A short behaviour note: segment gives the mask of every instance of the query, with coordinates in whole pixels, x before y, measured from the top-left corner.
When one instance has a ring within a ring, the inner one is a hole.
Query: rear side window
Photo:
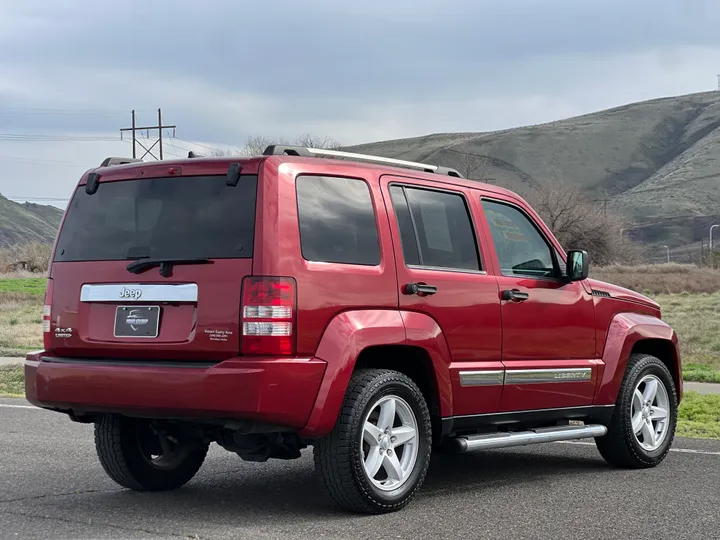
[[[366,265],[378,265],[380,261],[380,251],[375,214],[369,187],[363,180],[339,177],[309,176],[305,175],[297,178],[296,184],[301,245],[303,258],[310,261]]]
[[[406,264],[445,269],[479,271],[480,267],[476,239],[466,203],[463,195],[409,187],[391,186],[390,191],[401,237],[403,252]]]
[[[142,257],[193,258],[252,258],[253,246],[257,182],[257,175],[242,175],[236,187],[226,186],[226,175],[221,176],[181,177],[102,182],[94,195],[85,194],[84,185],[78,189],[67,211],[67,216],[59,237],[55,260],[63,262],[137,259]]]

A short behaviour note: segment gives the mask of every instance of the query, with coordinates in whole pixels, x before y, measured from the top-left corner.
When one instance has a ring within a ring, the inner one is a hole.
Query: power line
[[[69,135],[53,135],[25,134],[0,133],[0,141],[17,142],[114,142],[119,140],[108,136],[91,136]]]
[[[142,126],[138,127],[136,123],[136,111],[132,109],[131,113],[132,125],[128,128],[120,128],[121,138],[124,132],[130,132],[132,135],[132,157],[136,159],[137,153],[136,148],[136,144],[143,148],[146,152],[139,158],[142,159],[148,154],[157,160],[163,160],[163,144],[162,129],[173,129],[173,137],[176,127],[175,125],[163,125],[162,120],[162,112],[159,107],[157,110],[158,117],[158,121],[157,125],[149,126]],[[138,131],[145,131],[149,137],[150,130],[158,130],[158,138],[149,148],[143,145],[137,138]],[[159,147],[159,157],[155,156],[151,151],[157,144]]]

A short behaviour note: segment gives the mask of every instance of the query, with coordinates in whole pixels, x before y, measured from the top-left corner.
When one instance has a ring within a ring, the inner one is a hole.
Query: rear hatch
[[[236,185],[228,185],[228,163],[211,163],[204,166],[200,163],[179,166],[159,165],[132,165],[97,170],[101,175],[97,191],[89,195],[84,184],[79,186],[70,203],[56,245],[46,317],[50,323],[45,346],[61,356],[188,360],[218,360],[238,355],[240,349],[239,328],[242,279],[252,274],[254,230],[257,196],[257,161],[247,168],[254,174],[241,174]]]

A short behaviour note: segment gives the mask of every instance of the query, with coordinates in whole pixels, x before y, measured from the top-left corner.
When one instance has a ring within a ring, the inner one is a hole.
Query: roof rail
[[[105,167],[126,164],[131,163],[142,162],[142,160],[133,158],[115,157],[108,157],[101,163],[100,167]]]
[[[367,161],[397,166],[406,168],[417,169],[428,172],[461,178],[464,178],[457,170],[447,167],[408,161],[378,156],[325,149],[308,148],[299,146],[275,145],[270,145],[264,150],[263,155],[267,156],[276,155],[286,155],[306,157],[327,156],[343,158],[360,161]]]

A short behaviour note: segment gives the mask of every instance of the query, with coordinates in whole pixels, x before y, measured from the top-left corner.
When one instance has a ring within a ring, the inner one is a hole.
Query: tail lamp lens
[[[52,345],[51,340],[51,320],[52,308],[53,286],[53,279],[48,279],[46,288],[42,319],[43,337],[43,344],[45,349],[49,349]]]
[[[242,309],[242,353],[258,355],[294,355],[295,349],[296,284],[294,279],[281,277],[246,277],[243,282]]]

